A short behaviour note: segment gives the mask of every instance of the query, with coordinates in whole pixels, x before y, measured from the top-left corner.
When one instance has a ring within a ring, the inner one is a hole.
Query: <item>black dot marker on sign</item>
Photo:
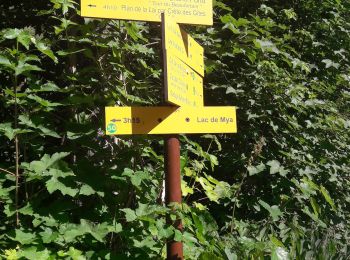
[[[187,117],[185,120],[186,122],[190,122],[190,118]]]
[[[158,122],[161,123],[162,121],[162,119],[160,118],[158,118]]]

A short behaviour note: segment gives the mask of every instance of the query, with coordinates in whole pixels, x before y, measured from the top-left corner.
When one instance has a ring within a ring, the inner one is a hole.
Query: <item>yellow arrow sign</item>
[[[178,108],[174,107],[105,107],[106,117],[106,134],[111,135],[151,134],[155,134],[206,133],[237,133],[236,116],[236,107],[200,107],[196,108],[188,107],[182,107]]]
[[[165,54],[165,64],[164,68],[165,82],[165,101],[174,104],[178,106],[192,106],[194,107],[203,106],[203,81],[202,77],[173,54],[166,51]]]
[[[212,0],[113,0],[115,1],[107,0],[81,0],[81,15],[85,17],[92,17],[117,19],[136,20],[160,22],[161,20],[161,13],[166,13],[174,17],[177,22],[186,24],[209,25],[213,24]]]
[[[204,49],[188,34],[183,30],[180,27],[173,18],[166,14],[163,14],[162,17],[163,43],[163,47],[166,51],[170,51],[184,62],[190,66],[202,76],[204,76]]]

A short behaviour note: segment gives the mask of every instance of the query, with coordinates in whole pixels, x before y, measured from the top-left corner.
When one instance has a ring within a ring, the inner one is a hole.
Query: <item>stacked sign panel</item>
[[[171,1],[167,0],[113,0],[115,1],[107,0],[81,0],[81,15],[85,17],[105,18],[116,19],[135,20],[159,22],[161,21],[161,14],[164,13],[174,17],[178,23],[205,25],[213,25],[212,6],[212,0],[198,0],[194,1],[182,0]]]
[[[178,24],[212,25],[213,21],[212,10],[212,0],[114,0],[81,0],[81,15],[85,17],[133,20],[158,22],[162,22],[164,65],[164,95],[165,101],[174,106],[160,107],[106,107],[106,135],[146,134],[213,133],[237,133],[236,116],[236,107],[205,107],[203,99],[204,55],[204,49],[187,33]]]
[[[165,14],[162,14],[163,53],[164,59],[164,86],[164,98],[166,102],[179,106],[203,106],[203,80],[202,76],[204,75],[204,50],[194,39],[183,30],[180,27],[174,20]]]

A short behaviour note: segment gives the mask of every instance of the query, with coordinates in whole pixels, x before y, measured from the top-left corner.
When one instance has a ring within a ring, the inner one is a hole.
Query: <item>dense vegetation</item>
[[[0,259],[160,259],[165,257],[165,240],[172,237],[184,241],[186,259],[281,259],[349,259],[350,253],[350,0],[302,0],[284,1],[260,0],[214,1],[214,27],[185,27],[204,46],[206,59],[205,105],[234,105],[238,107],[238,135],[189,135],[181,137],[182,150],[183,202],[178,211],[184,223],[184,233],[175,230],[164,221],[168,211],[163,202],[163,139],[155,136],[109,137],[104,136],[104,105],[161,105],[162,78],[160,44],[160,26],[156,23],[85,19],[79,17],[79,5],[72,0],[22,1],[0,1]]]

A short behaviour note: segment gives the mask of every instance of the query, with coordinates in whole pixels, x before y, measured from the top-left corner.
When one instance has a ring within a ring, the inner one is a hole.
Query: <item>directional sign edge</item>
[[[195,134],[218,133],[237,133],[236,107],[201,107],[197,108],[189,107],[173,107],[169,106],[167,107],[106,107],[106,135],[112,135],[155,134]]]

